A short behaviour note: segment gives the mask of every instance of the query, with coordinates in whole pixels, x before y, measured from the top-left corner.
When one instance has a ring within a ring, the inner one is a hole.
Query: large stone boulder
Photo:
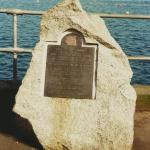
[[[24,118],[28,119],[31,124],[38,139],[45,149],[50,150],[131,150],[133,141],[133,135],[134,131],[133,128],[136,97],[136,93],[130,83],[132,76],[132,72],[127,57],[117,43],[111,36],[103,20],[99,16],[86,13],[82,8],[78,0],[66,0],[47,11],[42,17],[41,24],[40,40],[35,47],[31,63],[16,97],[16,103],[13,110]],[[90,99],[66,98],[48,97],[44,95],[44,88],[45,80],[47,47],[49,42],[54,42],[59,43],[64,35],[67,31],[79,32],[85,38],[85,42],[92,45],[94,43],[97,47],[97,66],[95,69],[96,75],[95,96]]]

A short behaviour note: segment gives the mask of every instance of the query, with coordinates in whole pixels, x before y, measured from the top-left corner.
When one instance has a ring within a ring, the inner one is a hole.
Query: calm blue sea
[[[106,24],[110,31],[113,36],[122,47],[127,55],[139,55],[150,56],[150,20],[140,20],[118,19],[105,19]],[[122,14],[128,11],[132,14],[150,14],[150,0],[145,1],[141,0],[117,0],[119,1],[111,0],[81,0],[84,9],[91,12],[112,13],[120,13]],[[18,46],[26,48],[34,48],[35,44],[39,39],[39,30],[40,16],[24,15],[26,16],[18,16]],[[54,6],[60,0],[0,0],[0,8],[14,8],[30,10],[46,10]],[[134,72],[134,76],[131,83],[141,84],[145,84],[150,85],[150,61],[131,61],[130,63]],[[0,14],[0,47],[12,47],[12,15]],[[12,80],[12,54],[4,53],[0,53],[0,80],[4,79],[5,80]],[[28,67],[29,63],[31,59],[31,55],[26,53],[18,55],[18,75],[19,79],[23,78]]]

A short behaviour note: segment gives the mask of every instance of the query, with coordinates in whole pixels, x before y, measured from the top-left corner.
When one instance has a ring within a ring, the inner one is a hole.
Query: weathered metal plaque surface
[[[87,99],[93,98],[92,97],[93,88],[94,64],[94,57],[95,49],[91,47],[81,47],[79,41],[76,42],[72,40],[70,41],[71,45],[68,45],[66,39],[66,43],[62,43],[61,45],[48,45],[47,52],[46,74],[45,77],[45,88],[44,95],[48,97],[70,98]]]

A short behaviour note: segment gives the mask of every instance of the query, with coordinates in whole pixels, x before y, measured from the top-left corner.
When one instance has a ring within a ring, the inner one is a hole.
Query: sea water
[[[150,56],[150,20],[122,19],[105,19],[106,24],[108,28],[112,35],[121,46],[126,54],[130,56]],[[150,15],[150,1],[136,0],[116,0],[118,1],[112,0],[81,0],[82,5],[85,10],[90,12],[103,13],[116,13],[123,14],[128,11],[131,14],[141,14]],[[40,20],[41,18],[40,16],[24,15],[19,15],[18,18],[18,47],[29,48],[33,48],[39,39]],[[58,0],[0,0],[0,8],[14,8],[28,10],[33,10],[44,11],[52,7],[60,1]],[[132,79],[132,83],[137,84],[145,84],[150,85],[150,61],[130,61],[131,66],[134,73]],[[12,22],[12,16],[5,14],[0,14],[0,47],[13,47]],[[0,53],[0,80],[12,80],[12,69],[13,57],[11,53]],[[24,76],[29,65],[31,58],[31,53],[23,53],[18,55],[18,78],[21,80]]]

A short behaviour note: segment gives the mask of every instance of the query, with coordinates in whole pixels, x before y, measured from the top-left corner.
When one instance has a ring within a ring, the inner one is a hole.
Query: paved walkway
[[[17,141],[16,139],[8,135],[0,133],[0,150],[36,150],[36,149],[22,143]]]
[[[134,150],[150,150],[150,111],[143,111],[141,112],[136,112],[135,117],[135,134],[134,147],[133,145]],[[0,133],[0,150],[36,150],[36,149],[28,145],[18,141],[16,138],[6,134]]]
[[[146,111],[142,111],[144,112],[136,112],[135,117],[135,132],[134,147],[133,145],[134,150],[150,150],[150,112]]]

